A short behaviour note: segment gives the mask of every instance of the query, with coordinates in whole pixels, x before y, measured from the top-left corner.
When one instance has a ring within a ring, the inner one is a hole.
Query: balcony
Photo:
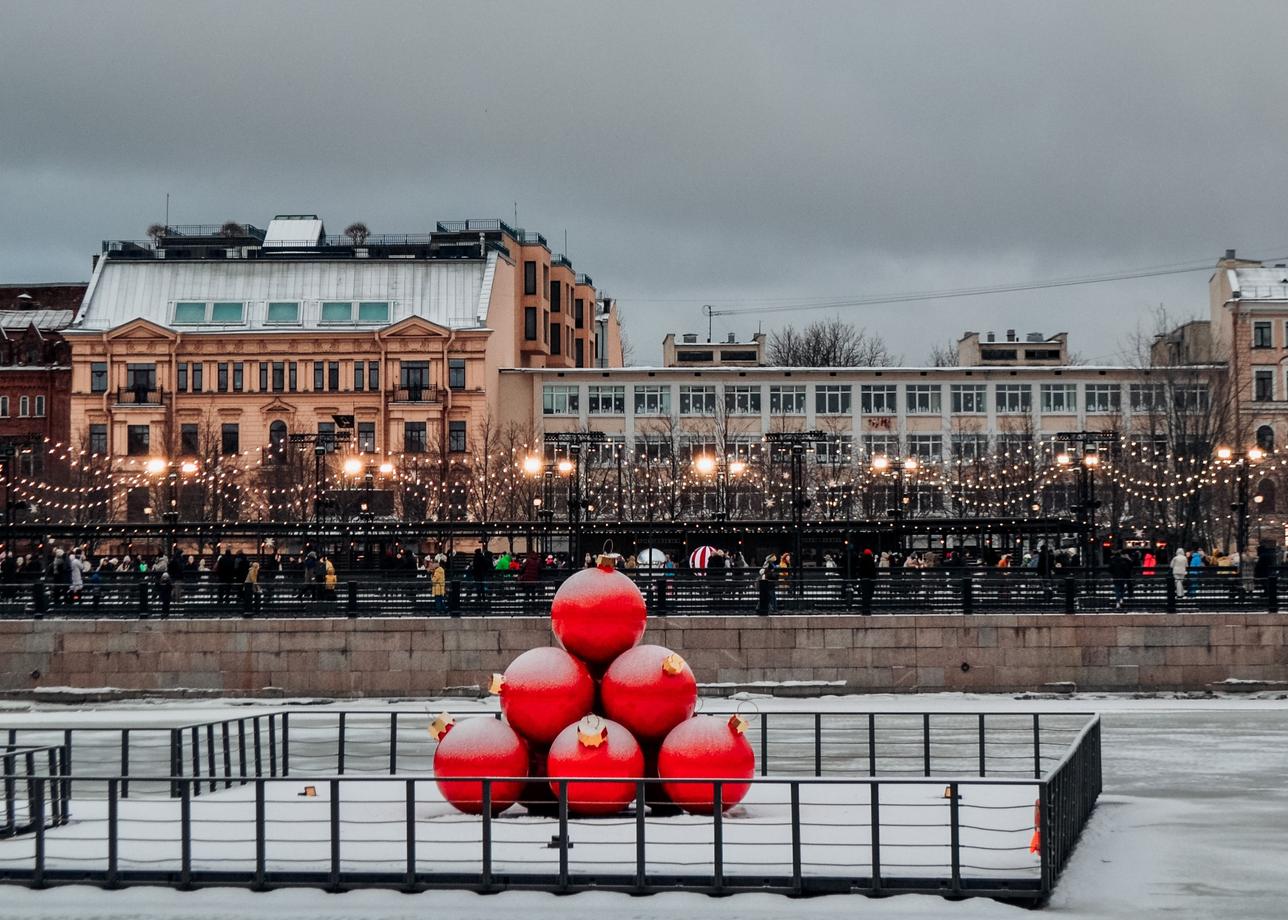
[[[441,388],[429,386],[401,386],[390,390],[390,400],[395,403],[434,404],[443,402],[444,392]]]
[[[165,405],[166,394],[162,388],[138,385],[119,388],[115,405],[119,407],[147,407],[151,408],[160,407]]]

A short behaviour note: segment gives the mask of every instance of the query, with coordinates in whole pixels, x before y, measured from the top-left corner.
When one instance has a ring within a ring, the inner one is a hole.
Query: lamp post
[[[166,526],[163,544],[163,551],[167,557],[173,552],[173,532],[172,507],[174,503],[174,474],[170,469],[170,462],[164,457],[150,457],[144,464],[145,473],[159,482],[161,477],[165,475],[167,495],[158,497],[161,507],[160,518]]]
[[[1237,514],[1237,533],[1239,569],[1242,574],[1245,570],[1245,561],[1249,533],[1248,516],[1248,497],[1252,465],[1261,461],[1266,454],[1260,447],[1252,447],[1236,458],[1230,447],[1219,447],[1216,452],[1217,458],[1236,470],[1237,499],[1230,507]],[[1260,527],[1260,517],[1258,523]]]
[[[740,460],[703,454],[694,459],[694,467],[699,474],[707,478],[714,474],[716,490],[716,506],[715,519],[719,521],[727,521],[729,517],[728,502],[729,476],[739,477],[746,469],[746,463]]]
[[[1082,537],[1081,560],[1082,564],[1089,575],[1095,564],[1096,534],[1096,509],[1099,504],[1095,496],[1095,483],[1094,474],[1100,463],[1099,453],[1084,446],[1083,453],[1080,459],[1065,451],[1056,456],[1056,466],[1067,469],[1075,466],[1075,460],[1079,461],[1076,465],[1078,476],[1078,502],[1075,508]]]
[[[897,547],[900,553],[904,553],[903,522],[910,509],[910,497],[905,494],[905,477],[916,474],[920,467],[920,463],[917,457],[911,456],[901,459],[889,457],[885,455],[877,455],[872,458],[871,469],[877,475],[893,474],[894,478],[895,496],[894,507],[887,509],[887,514],[895,520]]]
[[[566,445],[568,450],[567,458],[558,463],[559,474],[569,476],[568,499],[569,555],[576,560],[580,554],[582,512],[590,510],[594,505],[582,496],[582,449],[585,444],[604,444],[607,440],[607,435],[601,431],[545,433],[543,440],[546,445]],[[549,499],[545,503],[552,520],[553,509],[549,509]]]

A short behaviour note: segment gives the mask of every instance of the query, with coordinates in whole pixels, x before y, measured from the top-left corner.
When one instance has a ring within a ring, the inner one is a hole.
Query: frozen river
[[[1063,918],[1281,918],[1288,916],[1282,887],[1288,880],[1288,701],[1230,698],[1203,700],[1135,700],[1096,696],[1027,702],[1006,697],[942,695],[907,697],[840,697],[795,701],[757,701],[762,709],[992,710],[1097,711],[1103,713],[1105,793],[1045,914]],[[522,918],[530,920],[611,914],[615,920],[675,916],[761,918],[775,917],[1024,918],[1031,912],[983,900],[951,903],[935,897],[907,896],[878,900],[847,896],[796,901],[773,895],[741,895],[717,900],[687,893],[644,898],[594,893],[563,897],[525,892],[485,896],[451,892],[404,895],[388,892],[358,892],[336,895],[313,891],[282,891],[264,894],[222,889],[185,893],[145,888],[114,892],[79,887],[36,892],[7,886],[0,889],[4,918],[122,918],[142,916],[195,920],[261,917],[270,913],[281,920],[343,918]],[[226,704],[134,704],[85,710],[51,706],[31,710],[9,703],[0,716],[8,724],[115,722],[126,709],[134,719],[164,724],[226,715]],[[435,702],[398,704],[409,711],[434,710]]]

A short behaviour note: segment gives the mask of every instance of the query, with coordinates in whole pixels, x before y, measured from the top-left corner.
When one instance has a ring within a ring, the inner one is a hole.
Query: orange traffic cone
[[[1040,800],[1035,800],[1034,813],[1034,830],[1029,847],[1029,853],[1039,853],[1041,846],[1040,817]]]

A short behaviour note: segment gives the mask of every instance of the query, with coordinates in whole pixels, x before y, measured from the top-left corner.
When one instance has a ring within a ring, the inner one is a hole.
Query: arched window
[[[1273,429],[1268,425],[1262,425],[1257,429],[1256,436],[1257,446],[1263,450],[1274,450],[1274,436]]]
[[[1258,509],[1260,513],[1276,513],[1276,489],[1274,481],[1268,478],[1262,480],[1257,486],[1255,497],[1261,499],[1258,503]]]
[[[269,458],[265,458],[271,463],[280,463],[284,461],[288,434],[286,423],[280,420],[276,420],[269,425]]]

